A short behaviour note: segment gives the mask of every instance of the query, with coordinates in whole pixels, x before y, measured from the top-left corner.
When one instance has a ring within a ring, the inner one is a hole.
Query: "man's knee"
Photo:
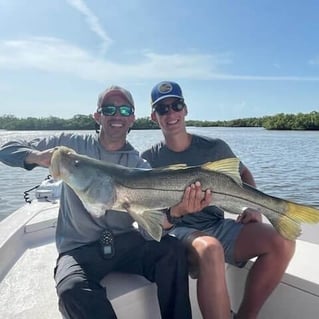
[[[63,318],[70,318],[74,317],[84,299],[80,293],[80,286],[74,278],[70,277],[66,278],[57,284],[56,289],[59,300],[59,309],[63,316]]]
[[[79,298],[79,296],[82,290],[85,289],[83,280],[77,276],[68,276],[58,283],[56,287],[58,297],[62,300],[68,301],[74,298]]]
[[[212,262],[219,261],[224,259],[224,250],[222,245],[219,241],[219,240],[213,237],[209,236],[201,236],[194,238],[191,244],[190,250],[194,252],[195,251],[201,261]]]
[[[225,263],[224,255],[224,251],[223,247],[220,242],[215,238],[199,232],[195,234],[188,238],[188,245],[187,243],[188,251],[188,260],[190,276],[193,278],[198,278],[200,268],[205,267],[209,268],[214,267],[218,263]]]
[[[59,298],[59,309],[65,318],[110,318],[115,319],[116,317],[112,306],[110,302],[107,298],[105,289],[98,283],[85,280],[80,276],[72,275],[61,281],[57,286],[57,294]]]
[[[277,252],[278,255],[282,257],[281,258],[289,260],[293,257],[295,251],[296,243],[295,241],[289,240],[284,238],[279,234],[276,232],[272,240],[272,250]]]

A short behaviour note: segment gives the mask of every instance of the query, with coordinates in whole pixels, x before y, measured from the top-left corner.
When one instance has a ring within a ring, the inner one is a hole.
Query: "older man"
[[[56,288],[59,299],[59,308],[64,318],[83,319],[115,319],[116,315],[110,302],[107,298],[105,290],[100,284],[101,279],[110,272],[115,271],[138,274],[157,284],[159,305],[163,319],[191,319],[191,313],[188,286],[188,273],[185,250],[178,240],[170,236],[164,236],[160,242],[145,239],[132,225],[133,219],[127,214],[122,212],[106,211],[104,216],[99,217],[93,216],[85,209],[77,195],[67,185],[63,185],[56,234],[56,243],[59,254],[55,271]],[[53,148],[60,145],[64,145],[72,148],[77,152],[97,159],[131,167],[148,168],[148,163],[139,157],[138,153],[126,139],[128,132],[135,120],[135,110],[133,98],[130,92],[120,86],[111,86],[100,94],[96,111],[93,116],[99,127],[99,134],[62,134],[45,138],[40,138],[30,141],[12,141],[2,146],[0,150],[0,160],[7,165],[21,167],[30,170],[37,166],[49,167]],[[102,240],[106,237],[112,239],[106,242]]]

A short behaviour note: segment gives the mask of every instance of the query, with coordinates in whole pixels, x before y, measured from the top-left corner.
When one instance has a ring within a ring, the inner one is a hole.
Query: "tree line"
[[[268,130],[319,130],[319,112],[313,111],[306,114],[302,113],[294,114],[288,114],[280,113],[273,116],[266,116],[259,118],[247,118],[224,121],[209,121],[189,120],[185,121],[187,126],[204,127],[262,127]],[[44,118],[26,117],[28,118],[19,118],[12,115],[6,115],[0,116],[0,129],[9,130],[93,130],[96,128],[96,124],[91,115],[81,115],[77,114],[70,119],[64,119],[52,116]],[[154,129],[158,128],[158,125],[147,117],[137,118],[132,129]]]

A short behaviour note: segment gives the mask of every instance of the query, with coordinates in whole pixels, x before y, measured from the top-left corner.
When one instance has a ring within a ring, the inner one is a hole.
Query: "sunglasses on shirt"
[[[183,110],[185,106],[184,102],[180,100],[179,100],[169,104],[156,104],[153,109],[154,111],[158,113],[158,115],[162,116],[168,113],[170,108],[174,111],[177,112],[179,112]]]
[[[105,105],[98,109],[98,112],[103,114],[105,116],[114,116],[118,111],[121,116],[128,117],[134,114],[134,109],[132,106],[128,105],[115,106],[113,105]]]

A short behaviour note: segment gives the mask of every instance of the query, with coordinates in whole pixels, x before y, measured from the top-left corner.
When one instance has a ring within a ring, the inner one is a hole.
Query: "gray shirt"
[[[217,138],[210,138],[196,135],[192,135],[192,140],[190,146],[186,149],[180,152],[175,152],[169,149],[163,141],[154,145],[149,149],[142,153],[142,157],[146,159],[151,165],[154,168],[167,166],[175,164],[185,164],[189,166],[195,166],[223,159],[236,157],[228,144],[222,140]],[[208,206],[198,213],[194,214],[189,214],[182,217],[176,227],[189,227],[201,230],[206,229],[224,218],[224,212],[215,206]]]
[[[102,217],[96,217],[90,214],[84,207],[80,200],[70,187],[63,183],[60,204],[56,233],[56,243],[59,253],[65,252],[70,250],[92,242],[98,240],[100,234],[106,227],[111,228],[114,234],[124,233],[130,231],[136,231],[132,224],[133,220],[127,213],[114,211],[107,211]],[[25,160],[26,156],[33,150],[43,151],[61,145],[67,146],[75,150],[77,153],[89,156],[97,159],[114,163],[133,168],[149,168],[149,164],[146,161],[139,157],[139,153],[128,143],[119,151],[110,152],[105,150],[100,143],[98,138],[98,134],[81,134],[63,133],[59,135],[54,135],[44,138],[37,138],[30,141],[21,140],[11,141],[3,145],[0,149],[0,161],[7,165],[15,167],[21,167],[31,171],[37,165],[26,165]]]

